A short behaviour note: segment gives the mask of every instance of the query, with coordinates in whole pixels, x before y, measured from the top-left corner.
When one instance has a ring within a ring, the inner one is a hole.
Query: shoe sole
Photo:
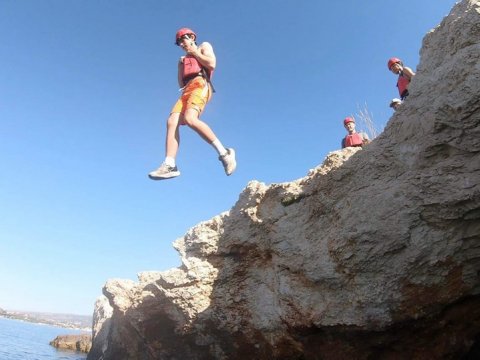
[[[163,180],[170,179],[176,177],[178,177],[180,174],[180,172],[174,172],[161,176],[157,176],[149,174],[148,175],[149,178],[153,180]]]
[[[230,172],[225,171],[227,176],[230,176],[236,169],[237,164],[236,161],[235,155],[235,150],[233,148],[229,148],[228,150],[231,154],[233,158],[234,163],[233,168]]]

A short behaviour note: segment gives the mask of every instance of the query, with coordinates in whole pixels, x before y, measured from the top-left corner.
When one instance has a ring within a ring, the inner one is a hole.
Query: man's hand
[[[197,47],[193,39],[187,39],[187,41],[183,41],[180,46],[182,47],[187,54],[195,56],[195,52],[197,51]]]
[[[186,52],[187,56],[192,56],[196,58],[200,62],[202,66],[206,67],[208,70],[213,71],[216,65],[216,60],[214,52],[212,47],[209,43],[205,42],[198,46],[196,45],[194,41],[185,41],[184,39],[180,45],[185,52]]]
[[[190,55],[193,56],[197,58],[200,53],[200,51],[196,46],[192,46],[185,49],[185,50],[189,56]]]

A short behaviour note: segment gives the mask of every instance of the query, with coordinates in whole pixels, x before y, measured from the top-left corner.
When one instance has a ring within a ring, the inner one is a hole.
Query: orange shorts
[[[183,114],[187,109],[193,109],[197,110],[200,115],[211,98],[211,88],[207,81],[202,77],[198,76],[190,81],[188,83],[185,87],[181,96],[177,101],[171,111],[171,113],[179,113]]]

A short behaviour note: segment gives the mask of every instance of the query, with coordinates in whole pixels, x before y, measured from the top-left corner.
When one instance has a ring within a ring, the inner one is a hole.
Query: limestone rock
[[[70,334],[68,335],[62,335],[58,336],[50,342],[50,345],[60,349],[71,350],[83,352],[87,353],[90,351],[92,340],[91,334]]]
[[[92,331],[92,338],[95,339],[96,346],[92,348],[89,354],[89,358],[99,359],[103,359],[106,352],[108,348],[109,342],[108,337],[111,330],[110,326],[111,322],[111,318],[113,314],[113,309],[106,297],[102,295],[96,300],[95,305],[95,309],[93,318]]]
[[[182,258],[182,267],[164,272],[139,273],[139,281],[109,280],[103,290],[114,312],[97,332],[88,359],[320,359],[415,358],[420,359],[459,358],[479,350],[480,334],[480,61],[480,1],[464,0],[455,5],[448,17],[424,38],[417,74],[411,84],[409,97],[394,115],[381,135],[362,150],[349,148],[330,153],[322,164],[304,177],[291,182],[267,185],[256,180],[249,183],[232,209],[197,225],[173,243]]]

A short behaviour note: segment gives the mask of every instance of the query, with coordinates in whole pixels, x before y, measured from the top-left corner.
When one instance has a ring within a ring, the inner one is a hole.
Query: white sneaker
[[[172,167],[164,163],[162,163],[160,167],[157,169],[153,171],[148,174],[149,178],[153,180],[159,180],[168,179],[179,176],[180,174],[176,166]]]
[[[236,167],[235,152],[233,148],[227,148],[227,153],[222,156],[219,156],[219,159],[222,163],[224,167],[226,175],[228,176],[230,175],[235,171]]]

